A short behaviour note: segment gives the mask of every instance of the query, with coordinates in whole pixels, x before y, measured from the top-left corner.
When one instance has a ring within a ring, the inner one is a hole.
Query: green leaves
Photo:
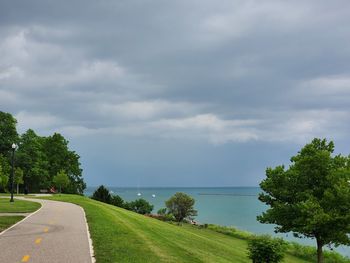
[[[281,232],[293,232],[298,235],[317,238],[319,245],[334,244],[334,245],[345,244],[349,244],[350,240],[348,235],[350,232],[350,185],[348,182],[350,179],[350,158],[339,155],[333,157],[334,146],[333,142],[328,142],[324,139],[315,139],[309,144],[305,145],[297,155],[291,158],[292,162],[289,168],[285,170],[283,165],[266,169],[266,178],[259,184],[264,192],[259,195],[259,200],[270,206],[268,210],[257,218],[262,223],[277,224],[276,231]]]
[[[286,250],[286,243],[280,238],[273,238],[267,235],[263,235],[259,236],[255,236],[251,237],[248,241],[248,255],[251,260],[255,263],[277,263],[282,261],[284,257],[284,254]]]
[[[195,201],[192,197],[184,193],[178,192],[168,200],[165,202],[166,206],[171,214],[173,214],[177,221],[180,222],[184,219],[188,217],[196,216],[198,212],[194,209],[194,205]]]

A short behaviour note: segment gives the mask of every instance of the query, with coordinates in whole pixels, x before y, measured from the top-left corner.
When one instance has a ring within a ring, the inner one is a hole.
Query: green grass
[[[9,202],[9,199],[7,198],[0,198],[0,213],[22,213],[33,212],[40,208],[41,206],[41,204],[34,202],[22,200],[15,199],[14,202]]]
[[[80,205],[84,208],[87,218],[94,247],[97,263],[122,262],[189,262],[193,263],[198,262],[232,262],[241,263],[250,262],[247,256],[247,241],[242,239],[222,234],[209,229],[201,229],[193,227],[189,225],[178,226],[147,217],[116,207],[92,200],[86,197],[71,195],[60,195],[62,196],[44,197],[47,199],[70,202]],[[287,263],[299,263],[308,261],[287,255],[284,262]]]
[[[1,232],[11,226],[24,218],[23,216],[0,216],[0,232]]]

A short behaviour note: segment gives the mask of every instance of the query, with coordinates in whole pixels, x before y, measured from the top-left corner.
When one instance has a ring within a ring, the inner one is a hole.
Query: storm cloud
[[[214,180],[217,185],[256,185],[263,175],[264,168],[278,161],[286,162],[296,149],[314,137],[328,137],[340,145],[340,150],[349,149],[350,107],[350,1],[255,1],[251,0],[195,1],[159,1],[155,0],[139,1],[24,1],[0,1],[0,109],[13,113],[18,120],[20,133],[31,127],[45,135],[57,131],[66,135],[81,154],[89,185],[103,181],[115,185],[115,174],[133,174],[128,178],[121,178],[122,185],[133,185],[140,176],[151,184],[162,185],[175,184],[182,175],[194,183],[198,179],[205,185],[211,185]],[[245,167],[239,159],[259,155],[264,148],[265,157],[257,161],[253,168]],[[109,158],[103,159],[90,153],[95,150],[108,152]],[[180,147],[203,149],[191,155],[189,150],[182,152]],[[188,158],[193,160],[193,169],[186,170]],[[101,178],[96,175],[100,162],[103,166]],[[121,152],[130,158],[116,161]],[[238,172],[234,177],[230,172],[233,168]],[[136,155],[138,164],[132,160]],[[221,176],[212,178],[217,172]],[[170,180],[165,174],[172,175]]]

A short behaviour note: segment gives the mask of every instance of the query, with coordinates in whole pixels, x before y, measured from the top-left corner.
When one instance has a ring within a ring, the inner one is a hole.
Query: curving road
[[[30,262],[37,263],[92,263],[87,227],[85,219],[85,215],[82,208],[73,204],[60,202],[34,199],[36,200],[30,200],[42,203],[42,208],[17,225],[0,235],[0,263],[7,263]]]

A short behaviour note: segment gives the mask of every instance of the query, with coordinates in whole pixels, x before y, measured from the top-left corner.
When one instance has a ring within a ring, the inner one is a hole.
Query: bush
[[[260,236],[252,236],[248,241],[248,255],[251,260],[252,258],[252,263],[277,263],[283,261],[284,255],[286,248],[286,243],[280,238],[273,238],[268,235],[262,235]]]
[[[153,209],[154,206],[150,204],[150,203],[145,200],[141,198],[131,202],[125,204],[124,207],[124,208],[135,212],[141,214],[150,214]]]
[[[106,203],[110,204],[111,202],[111,195],[109,191],[105,186],[101,185],[93,194],[92,199],[93,199]]]
[[[112,195],[111,198],[111,204],[115,206],[123,208],[124,206],[124,200],[118,195]]]

